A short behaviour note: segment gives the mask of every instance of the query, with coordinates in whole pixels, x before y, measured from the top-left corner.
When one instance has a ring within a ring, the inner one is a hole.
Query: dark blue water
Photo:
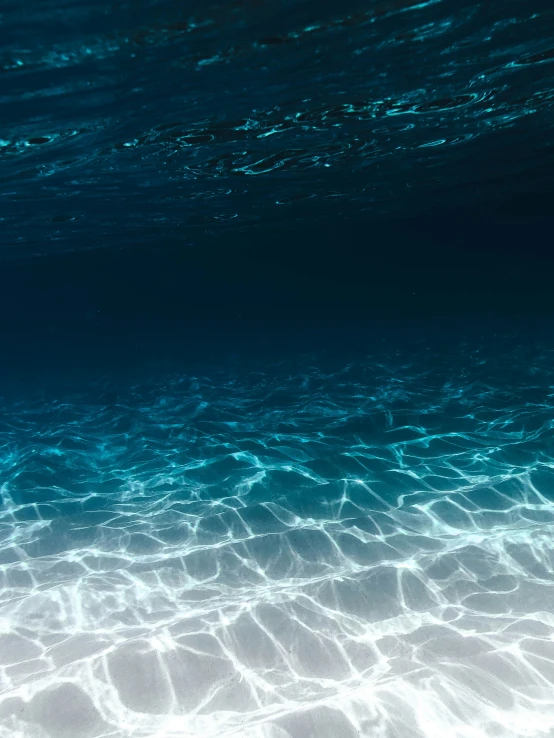
[[[220,0],[179,4],[163,0],[118,3],[37,0],[31,10],[18,0],[7,0],[2,4],[0,179],[4,250],[13,255],[142,243],[175,242],[184,246],[208,239],[224,239],[288,224],[291,233],[300,224],[357,214],[399,217],[439,207],[536,211],[549,210],[553,157],[554,15],[549,0],[475,2],[471,0],[343,0]]]
[[[116,3],[39,0],[31,5],[5,0],[0,16],[0,738],[551,738],[554,734],[554,325],[552,234],[554,223],[554,10],[548,2],[257,0],[176,3],[156,0]]]

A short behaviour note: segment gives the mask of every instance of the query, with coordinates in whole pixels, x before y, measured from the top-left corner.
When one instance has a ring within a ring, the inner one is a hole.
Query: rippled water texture
[[[522,181],[532,182],[535,193],[549,185],[553,162],[554,14],[550,0],[476,2],[468,0],[343,0],[249,0],[118,3],[38,0],[29,7],[18,0],[4,0],[0,13],[2,40],[0,58],[2,122],[0,128],[0,187],[3,248],[11,255],[129,243],[195,239],[198,234],[225,235],[258,224],[290,223],[352,212],[383,214],[415,212],[432,202],[442,204],[513,195]]]
[[[516,349],[508,343],[493,350],[466,347],[451,354],[420,346],[418,352],[385,351],[331,370],[316,356],[251,372],[228,368],[193,377],[178,374],[132,383],[103,382],[4,398],[1,431],[0,735],[6,738],[245,736],[252,738],[303,738],[307,736],[408,738],[550,736],[554,733],[554,515],[552,350],[547,346]]]

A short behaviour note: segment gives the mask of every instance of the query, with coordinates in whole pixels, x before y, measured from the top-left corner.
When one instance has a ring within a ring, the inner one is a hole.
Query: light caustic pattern
[[[4,401],[1,460],[0,735],[5,738],[244,736],[248,738],[354,737],[411,738],[415,737],[554,736],[554,480],[552,454],[554,395],[549,384],[548,357],[531,364],[526,357],[497,359],[494,367],[477,354],[449,363],[426,354],[424,360],[396,357],[355,363],[337,371],[323,371],[315,359],[293,367],[283,364],[258,372],[219,371],[203,376],[176,376],[117,387],[104,385]]]

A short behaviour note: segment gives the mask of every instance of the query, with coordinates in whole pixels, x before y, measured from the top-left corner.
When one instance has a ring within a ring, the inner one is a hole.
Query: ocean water
[[[550,0],[317,0],[128,0],[116,3],[87,0],[35,0],[32,10],[19,0],[4,0],[1,7],[0,100],[2,107],[0,201],[5,253],[18,255],[145,243],[199,244],[208,237],[223,241],[280,227],[334,220],[347,214],[382,215],[392,218],[465,204],[475,210],[551,212],[554,115],[554,16]]]
[[[118,4],[96,0],[2,0],[0,15],[0,738],[554,738],[554,213],[554,9],[551,0],[124,0]]]
[[[3,736],[250,736],[275,738],[380,736],[394,738],[422,736],[551,736],[554,731],[554,420],[553,343],[546,332],[531,345],[518,343],[514,334],[472,339],[454,347],[433,339],[380,343],[369,354],[346,357],[316,353],[278,360],[222,361],[203,372],[168,371],[83,381],[67,378],[33,391],[12,389],[4,398],[0,431],[2,473],[0,643],[1,681],[0,717]]]

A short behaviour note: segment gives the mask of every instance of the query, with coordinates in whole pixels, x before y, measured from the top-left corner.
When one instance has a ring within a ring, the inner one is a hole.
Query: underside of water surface
[[[554,12],[550,0],[422,0],[187,0],[147,0],[106,3],[99,0],[35,0],[32,10],[19,0],[4,0],[0,13],[2,40],[0,55],[2,122],[0,133],[0,209],[4,253],[12,257],[128,244],[169,242],[191,245],[210,237],[227,241],[244,233],[343,217],[347,214],[399,216],[466,203],[471,208],[551,212],[554,120]]]

